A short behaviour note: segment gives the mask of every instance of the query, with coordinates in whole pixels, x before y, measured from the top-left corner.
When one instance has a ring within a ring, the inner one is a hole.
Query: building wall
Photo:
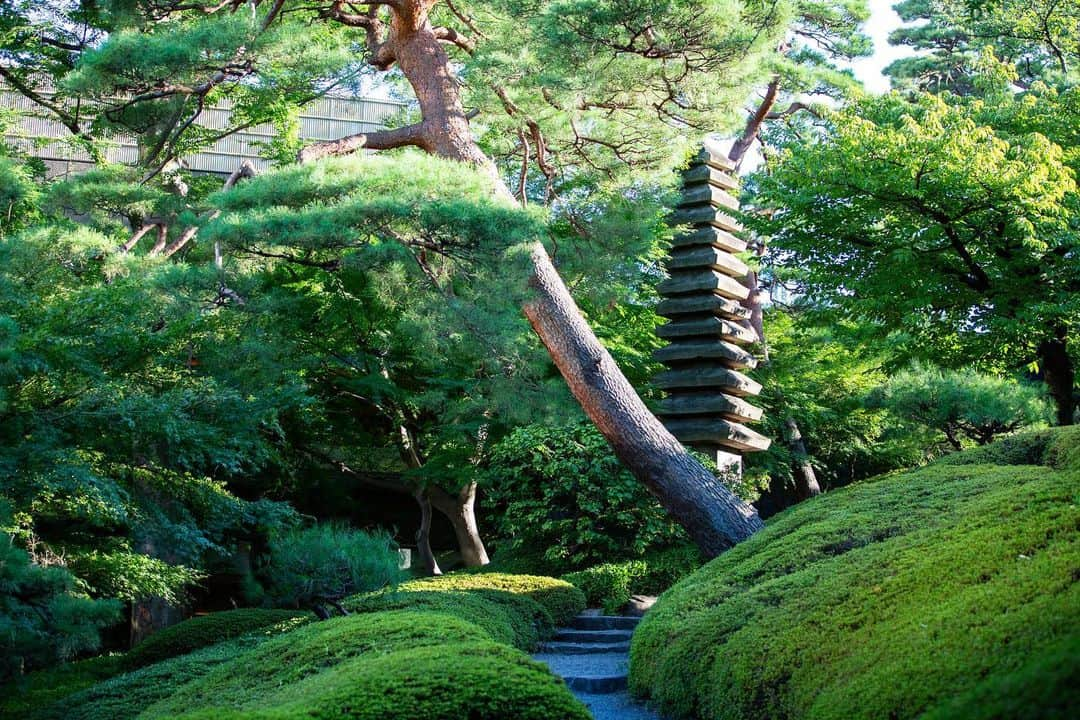
[[[27,98],[5,89],[0,84],[0,107],[14,109],[22,116],[15,130],[5,136],[6,141],[20,150],[43,160],[54,175],[61,175],[90,167],[89,156],[71,140],[71,133],[45,111]],[[402,109],[403,103],[386,100],[340,97],[324,97],[311,103],[302,110],[299,118],[300,136],[305,140],[331,140],[384,127],[387,120]],[[249,159],[260,170],[266,169],[270,164],[259,157],[260,143],[267,143],[275,135],[271,125],[263,124],[242,130],[221,139],[205,151],[181,159],[189,170],[227,175]],[[116,136],[109,144],[106,153],[107,160],[122,163],[135,163],[138,151],[132,137]],[[231,103],[224,101],[205,110],[196,123],[206,128],[221,130],[227,128],[231,111]]]

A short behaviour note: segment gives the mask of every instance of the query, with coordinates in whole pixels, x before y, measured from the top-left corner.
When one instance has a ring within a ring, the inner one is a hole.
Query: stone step
[[[540,642],[539,651],[545,653],[575,655],[609,653],[629,653],[630,641],[612,642],[581,642],[559,641]]]
[[[736,345],[719,339],[710,339],[706,340],[683,340],[659,349],[652,354],[658,362],[669,364],[679,362],[718,360],[727,364],[733,369],[753,368],[757,367],[757,360],[752,354]],[[670,387],[710,387],[711,383],[696,382],[688,385],[670,385]],[[681,372],[687,368],[673,368],[671,372]],[[670,373],[662,373],[663,377]],[[661,384],[662,388],[669,387]]]
[[[612,629],[633,630],[640,622],[640,618],[634,617],[603,615],[579,615],[572,620],[571,625],[572,629],[585,630],[607,630]]]
[[[565,628],[561,628],[556,631],[554,640],[578,643],[584,643],[588,642],[601,643],[629,642],[633,631],[628,629],[584,630]]]
[[[750,318],[750,310],[742,306],[734,300],[711,293],[704,293],[694,295],[678,296],[665,299],[656,306],[657,315],[668,318],[691,315],[711,314],[720,317],[736,320],[745,320]]]
[[[709,226],[702,226],[674,237],[671,244],[673,248],[692,246],[712,246],[729,252],[736,253],[746,251],[747,243],[729,232]]]
[[[546,664],[554,674],[564,679],[570,689],[586,693],[610,693],[625,689],[628,671],[629,659],[627,653],[614,653],[579,655],[570,655],[547,653],[539,653],[533,658]]]

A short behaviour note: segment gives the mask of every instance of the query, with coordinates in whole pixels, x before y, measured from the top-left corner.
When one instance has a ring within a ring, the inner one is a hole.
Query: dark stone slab
[[[656,311],[660,316],[670,318],[687,315],[695,315],[712,314],[719,317],[736,320],[745,320],[750,318],[750,311],[731,299],[720,296],[713,293],[705,293],[693,295],[677,296],[665,299],[657,305]]]
[[[734,192],[739,186],[739,181],[731,174],[722,170],[710,167],[704,164],[698,164],[690,167],[682,172],[683,185],[688,185],[705,182]]]
[[[575,617],[571,622],[571,627],[575,629],[586,630],[599,630],[616,629],[633,630],[639,623],[640,618],[608,615],[587,615],[583,614]]]
[[[735,278],[744,278],[750,270],[745,263],[730,252],[708,245],[673,248],[666,266],[669,271],[683,270],[697,268],[707,268]]]
[[[726,231],[706,225],[695,229],[689,232],[680,234],[673,239],[671,244],[673,249],[689,246],[711,246],[728,252],[737,253],[745,251],[747,243]]]
[[[735,396],[719,392],[710,392],[698,393],[689,394],[673,394],[659,403],[659,415],[663,417],[671,417],[701,415],[717,415],[735,422],[753,422],[761,419],[763,410]]]
[[[670,224],[680,225],[685,224],[695,225],[706,224],[730,232],[741,232],[745,229],[731,216],[717,210],[713,205],[700,205],[691,207],[681,207],[671,214]]]
[[[729,342],[749,344],[757,341],[756,332],[730,321],[715,317],[706,317],[698,319],[691,317],[676,319],[658,328],[656,332],[659,336],[673,341],[677,338],[698,337],[718,337]]]
[[[692,293],[713,293],[736,300],[742,300],[748,297],[750,290],[736,279],[710,270],[699,271],[679,271],[671,273],[671,277],[658,285],[656,290],[663,296],[685,295]]]
[[[707,205],[717,208],[723,207],[732,210],[739,210],[739,201],[725,190],[705,182],[684,185],[678,207],[685,207]]]
[[[659,373],[655,378],[655,383],[659,388],[670,391],[681,389],[703,390],[714,389],[730,395],[741,397],[760,394],[761,384],[734,369],[710,365],[694,365],[673,368]],[[680,349],[681,342],[662,349],[653,354],[656,359],[663,361],[658,355],[669,348]],[[741,349],[728,343],[731,348]],[[729,362],[726,358],[717,358]]]
[[[663,423],[672,434],[683,443],[690,444],[705,443],[733,449],[741,452],[766,451],[772,442],[768,438],[738,423],[718,418],[664,418]]]

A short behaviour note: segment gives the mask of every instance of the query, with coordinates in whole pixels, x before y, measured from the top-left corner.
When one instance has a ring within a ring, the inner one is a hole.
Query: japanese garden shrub
[[[422,588],[405,591],[399,590],[377,592],[354,596],[345,600],[343,605],[351,611],[363,613],[403,609],[446,614],[472,623],[483,629],[489,639],[528,651],[534,650],[540,638],[549,636],[554,626],[549,612],[537,602],[526,597],[493,590],[449,591]]]
[[[618,613],[633,595],[658,595],[683,577],[697,569],[701,563],[700,553],[692,546],[683,546],[652,553],[639,560],[632,560],[619,563],[606,563],[567,574],[562,578],[582,590],[590,607],[600,607],[608,614]]]
[[[435,577],[415,580],[402,584],[400,588],[406,591],[429,590],[459,590],[463,591],[494,590],[523,596],[534,600],[548,611],[556,625],[564,625],[584,609],[586,604],[584,594],[577,588],[566,581],[546,576],[526,575],[479,571],[453,573]]]
[[[134,648],[125,657],[125,665],[129,668],[136,668],[190,652],[196,649],[217,643],[230,638],[266,629],[274,631],[315,618],[310,612],[287,610],[248,608],[213,613],[192,618],[156,632]]]
[[[546,667],[513,648],[483,640],[445,644],[396,652],[365,654],[254,700],[245,708],[231,710],[217,706],[195,709],[189,715],[146,713],[145,718],[181,717],[189,720],[218,718],[264,720],[415,720],[419,718],[467,718],[474,720],[588,720],[592,715]]]
[[[295,685],[361,656],[405,652],[417,648],[477,641],[491,642],[485,632],[474,624],[446,614],[399,610],[332,618],[324,622],[313,623],[262,643],[178,689],[148,711],[150,717],[174,717],[194,708],[210,706],[235,708],[254,707],[281,688]]]
[[[110,654],[69,662],[27,674],[0,688],[0,718],[31,718],[41,711],[66,697],[124,671],[123,658],[118,654]]]
[[[1080,587],[1075,578],[1080,562],[1077,491],[1080,486],[1080,428],[1063,428],[1023,435],[911,471],[878,477],[815,498],[776,516],[756,535],[734,547],[665,593],[639,626],[632,643],[630,685],[633,693],[649,697],[676,718],[763,718],[1064,717],[1080,703]]]
[[[101,681],[52,703],[39,705],[25,716],[25,720],[131,720],[152,704],[169,696],[180,689],[223,665],[228,664],[249,649],[269,638],[270,634],[248,634],[159,662]],[[275,626],[276,632],[287,632],[288,624]]]
[[[559,574],[610,561],[638,558],[647,551],[685,542],[685,534],[648,491],[620,463],[601,434],[589,422],[558,427],[536,424],[519,428],[493,446],[481,471],[486,503],[500,509],[495,515],[496,564],[511,570],[527,569],[533,572]],[[518,556],[528,561],[522,565]]]
[[[277,607],[305,607],[328,601],[336,601],[352,594],[375,590],[395,583],[403,576],[397,547],[390,535],[384,532],[367,532],[329,523],[291,531],[271,539],[268,558],[258,573],[266,594],[265,600]]]

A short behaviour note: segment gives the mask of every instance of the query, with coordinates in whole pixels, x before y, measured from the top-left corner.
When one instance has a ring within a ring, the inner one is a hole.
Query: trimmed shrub
[[[324,524],[289,532],[271,541],[269,557],[259,572],[269,603],[281,607],[306,607],[322,602],[339,600],[352,594],[376,590],[395,583],[403,577],[397,547],[390,535],[383,532],[369,533],[334,524]]]
[[[548,670],[519,651],[489,641],[447,644],[353,659],[257,700],[257,705],[240,710],[205,708],[184,718],[214,718],[300,720],[399,720],[467,718],[474,720],[588,720],[592,716]],[[177,717],[151,714],[147,717]]]
[[[0,718],[35,718],[36,714],[66,697],[120,673],[124,671],[123,658],[120,654],[110,654],[62,664],[52,668],[31,673],[4,686],[0,691]]]
[[[632,595],[658,595],[701,565],[700,552],[694,546],[684,546],[654,553],[640,560],[633,560],[621,563],[607,563],[564,575],[563,579],[581,589],[591,607],[599,606],[608,614],[618,613],[627,603]]]
[[[223,665],[231,663],[247,650],[266,640],[269,635],[245,635],[147,666],[96,684],[49,706],[44,706],[27,716],[25,720],[132,720],[154,703],[167,697]],[[280,625],[276,628],[282,632],[285,628]]]
[[[173,717],[196,707],[218,706],[236,709],[255,706],[281,688],[292,686],[360,656],[401,652],[416,648],[474,641],[488,641],[485,632],[476,625],[448,615],[411,611],[389,611],[335,618],[324,622],[314,623],[262,643],[176,691],[148,711],[150,717]]]
[[[1076,489],[1080,484],[1080,428],[1064,428],[1014,438],[1006,451],[980,450],[968,459],[1042,458],[1053,465],[964,464],[960,458],[856,484],[801,504],[777,516],[759,533],[728,551],[668,591],[640,624],[632,643],[630,684],[634,693],[650,697],[674,717],[787,718],[1048,717],[1080,705],[1080,593],[1075,574],[1080,561]]]
[[[129,668],[137,668],[166,659],[185,654],[197,649],[248,633],[270,628],[277,632],[283,627],[294,626],[314,617],[310,613],[287,610],[253,609],[248,608],[219,612],[193,618],[156,632],[125,655],[125,665]]]
[[[479,590],[497,590],[530,598],[546,608],[556,625],[565,625],[585,608],[585,597],[581,591],[566,581],[544,576],[510,574],[493,572],[463,572],[410,581],[401,585],[400,589],[404,591],[431,590],[466,591]]]
[[[402,609],[433,612],[450,615],[475,624],[483,630],[491,640],[513,646],[526,651],[534,650],[539,640],[551,634],[554,624],[548,611],[531,598],[498,591],[447,591],[416,589],[409,591],[387,591],[355,596],[342,603],[351,611],[363,613]]]

